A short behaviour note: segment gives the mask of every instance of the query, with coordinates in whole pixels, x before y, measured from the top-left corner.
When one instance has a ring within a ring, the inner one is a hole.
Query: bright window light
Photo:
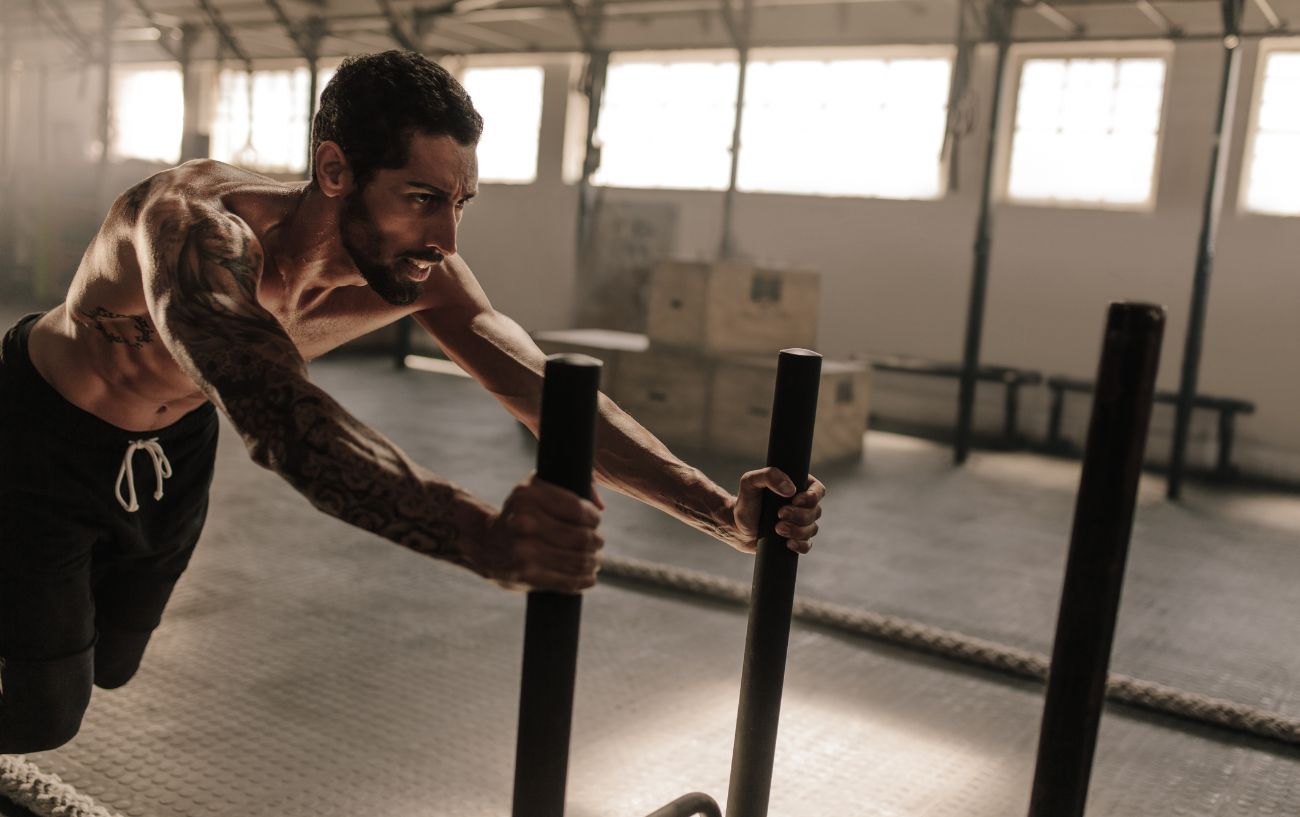
[[[1268,54],[1258,106],[1256,126],[1252,136],[1245,201],[1247,210],[1261,213],[1300,216],[1300,51],[1275,51]]]
[[[121,158],[131,158],[173,164],[179,161],[184,115],[184,106],[181,73],[175,69],[135,69],[118,67],[114,72],[113,123],[112,155]]]
[[[667,60],[660,62],[612,62],[609,66],[596,136],[602,162],[593,177],[594,184],[619,187],[723,190],[728,186],[739,66],[736,61],[706,61],[696,58],[689,61]]]
[[[309,138],[308,99],[309,72],[305,67],[284,70],[259,70],[249,74],[242,71],[223,71],[219,78],[218,98],[211,136],[211,158],[262,172],[301,172],[305,169]],[[318,93],[332,75],[332,69],[319,73]]]
[[[941,161],[951,63],[947,58],[871,59],[751,61],[747,75],[737,184],[740,189],[750,191],[880,197],[903,199],[934,199],[943,193]]]
[[[480,181],[503,183],[530,183],[536,180],[542,106],[544,73],[541,67],[468,68],[463,74],[462,83],[484,121],[484,131],[477,150]]]
[[[1007,191],[1010,199],[1018,201],[1131,206],[1147,206],[1153,199],[1154,177],[1166,65],[1162,58],[1108,58],[1104,59],[1029,59],[1023,64],[1017,108]]]

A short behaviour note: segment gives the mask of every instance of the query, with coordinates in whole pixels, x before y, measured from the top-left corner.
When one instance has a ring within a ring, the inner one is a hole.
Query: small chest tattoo
[[[89,321],[91,326],[112,343],[121,343],[133,349],[139,349],[152,340],[156,331],[143,316],[118,314],[107,310],[102,307],[98,307],[93,311],[80,310],[80,314]],[[129,321],[129,330],[126,324],[108,325],[107,321]],[[119,327],[124,330],[119,332]]]

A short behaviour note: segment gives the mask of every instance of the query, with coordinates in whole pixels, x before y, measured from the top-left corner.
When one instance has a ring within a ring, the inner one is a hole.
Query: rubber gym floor
[[[135,681],[118,691],[97,690],[80,735],[63,749],[29,758],[124,817],[390,815],[502,815],[509,814],[524,598],[345,526],[315,511],[279,478],[252,465],[229,426],[224,426],[209,526]],[[800,566],[800,595],[909,618],[1014,646],[1050,651],[1080,464],[1019,453],[977,453],[965,468],[952,468],[950,449],[917,439],[871,432],[864,461],[819,472],[829,487],[822,534]],[[994,816],[1026,812],[1042,698],[1042,685],[796,623],[792,635],[771,808],[773,817]],[[1143,481],[1112,670],[1300,718],[1300,496],[1190,486],[1182,503],[1166,503],[1159,477]],[[569,817],[640,817],[690,789],[726,796],[746,619],[743,609],[607,580],[585,599],[568,791]],[[1300,815],[1300,747],[1109,704],[1102,722],[1089,801],[1089,815]],[[313,378],[358,416],[386,433],[422,463],[496,503],[532,467],[536,444],[486,393],[466,378],[393,369],[387,359],[338,357],[313,364]],[[748,581],[752,561],[653,510],[605,490],[607,551]],[[695,461],[731,490],[747,462]]]

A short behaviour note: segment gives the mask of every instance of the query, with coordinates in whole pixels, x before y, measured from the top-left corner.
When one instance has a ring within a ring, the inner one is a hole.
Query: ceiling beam
[[[1086,26],[1066,15],[1050,3],[1041,1],[1033,3],[1032,8],[1042,17],[1074,37],[1082,37],[1086,32]]]
[[[1255,0],[1255,3],[1265,18],[1271,30],[1278,31],[1283,31],[1287,29],[1288,25],[1287,21],[1283,20],[1272,6],[1268,0]]]
[[[391,4],[390,0],[376,0],[387,22],[390,36],[400,47],[409,51],[418,52],[422,50],[415,40],[408,32]]]
[[[177,32],[175,27],[163,25],[148,7],[143,0],[132,0],[133,5],[144,17],[150,27],[157,31],[159,36],[157,42],[173,59],[180,61],[180,52],[178,46],[173,40]]]
[[[289,18],[279,0],[264,0],[265,4],[270,8],[278,23],[285,33],[292,41],[297,48],[300,54],[305,60],[312,61],[316,59],[316,55],[318,42],[313,43],[304,30]]]
[[[89,36],[82,32],[63,5],[59,0],[33,0],[32,7],[51,30],[65,37],[84,58],[90,59],[96,50]],[[47,7],[57,22],[57,26],[47,20],[42,9]]]
[[[1183,29],[1175,23],[1149,0],[1136,0],[1136,8],[1149,20],[1171,37],[1179,37],[1184,33]]]
[[[445,31],[447,27],[451,25],[453,35],[475,39],[502,48],[509,49],[526,50],[536,44],[523,38],[459,20],[452,16],[438,16],[435,24]],[[462,33],[456,34],[457,29]]]
[[[223,20],[220,14],[209,0],[195,0],[208,19],[223,44],[238,59],[243,62],[247,71],[252,72],[252,60],[236,38],[230,28]]]

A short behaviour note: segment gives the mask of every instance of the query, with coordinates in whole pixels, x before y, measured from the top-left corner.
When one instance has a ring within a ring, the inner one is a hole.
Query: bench
[[[976,381],[1000,384],[1005,387],[1003,437],[1008,444],[1014,446],[1022,442],[1018,428],[1020,387],[1040,384],[1043,380],[1040,372],[1012,367],[992,365],[983,365],[977,368]],[[962,363],[938,361],[899,355],[865,355],[865,360],[877,371],[932,377],[960,379],[963,372]]]
[[[1235,418],[1237,414],[1252,414],[1255,410],[1255,404],[1239,399],[1198,394],[1193,399],[1193,407],[1218,411],[1218,453],[1214,475],[1228,479],[1236,473],[1231,461],[1235,429]],[[1049,448],[1062,449],[1070,446],[1062,439],[1061,430],[1065,394],[1069,392],[1087,394],[1094,392],[1094,382],[1059,376],[1047,378],[1046,384],[1051,393],[1049,424],[1046,443]],[[1154,401],[1161,404],[1176,405],[1179,397],[1178,392],[1156,391]]]

